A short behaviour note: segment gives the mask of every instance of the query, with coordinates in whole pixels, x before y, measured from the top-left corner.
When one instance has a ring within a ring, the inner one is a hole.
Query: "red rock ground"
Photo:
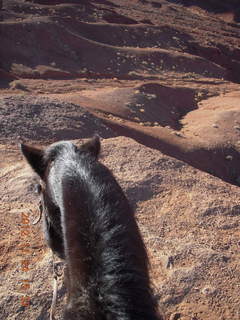
[[[42,241],[39,225],[31,227],[32,264],[36,267],[30,273],[34,283],[31,289],[31,307],[24,309],[19,303],[19,291],[16,286],[22,275],[19,266],[22,257],[18,253],[18,247],[21,240],[19,215],[24,211],[31,213],[31,217],[36,215],[37,198],[33,193],[34,178],[19,154],[17,142],[22,141],[44,145],[57,140],[86,138],[98,132],[103,140],[103,161],[110,166],[121,182],[137,211],[136,215],[148,248],[152,265],[152,277],[159,299],[159,306],[167,319],[218,320],[239,319],[239,210],[238,205],[240,177],[239,157],[240,139],[240,96],[239,92],[240,72],[240,31],[238,2],[234,0],[226,2],[213,1],[135,0],[65,1],[25,0],[5,0],[0,7],[0,120],[1,220],[2,239],[0,243],[1,253],[1,269],[3,276],[0,311],[3,319],[47,319],[51,296],[51,271],[51,256]],[[63,291],[60,291],[58,313],[61,309]],[[129,139],[117,136],[133,138],[138,144]]]

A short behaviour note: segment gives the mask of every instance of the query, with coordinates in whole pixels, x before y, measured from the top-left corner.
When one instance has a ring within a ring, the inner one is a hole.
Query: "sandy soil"
[[[171,320],[240,320],[239,283],[239,207],[238,203],[240,179],[240,45],[239,10],[235,0],[222,3],[218,1],[127,0],[76,1],[46,0],[4,0],[0,9],[1,44],[0,53],[0,129],[1,219],[2,239],[0,243],[2,273],[0,315],[1,319],[47,319],[51,298],[51,254],[43,242],[40,224],[31,227],[31,233],[27,238],[22,236],[21,216],[23,212],[29,213],[32,221],[38,214],[38,199],[33,189],[36,179],[21,157],[18,146],[21,141],[43,145],[62,139],[83,139],[98,133],[103,139],[103,160],[117,176],[137,210],[136,215],[150,254],[152,267],[152,278],[161,311]],[[31,296],[31,306],[24,308],[19,301],[22,294],[18,284],[25,276],[20,267],[23,255],[18,247],[30,243],[32,268],[27,275],[33,282],[27,293]],[[64,287],[59,291],[58,316],[60,315],[64,296]]]

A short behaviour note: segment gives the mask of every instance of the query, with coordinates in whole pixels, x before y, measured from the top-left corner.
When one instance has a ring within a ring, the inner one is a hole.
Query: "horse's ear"
[[[36,172],[42,179],[44,175],[45,167],[43,156],[43,150],[30,146],[24,144],[20,144],[20,149],[27,161],[35,172]]]
[[[99,155],[101,147],[100,141],[100,137],[97,135],[95,135],[92,139],[87,142],[80,147],[80,150],[86,151],[88,152],[97,159]]]

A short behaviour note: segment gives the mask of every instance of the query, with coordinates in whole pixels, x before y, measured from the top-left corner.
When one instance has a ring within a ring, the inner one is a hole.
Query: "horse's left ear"
[[[43,178],[45,169],[45,166],[43,156],[44,153],[43,150],[30,146],[24,144],[20,144],[20,149],[27,161],[35,172],[42,178]]]
[[[87,142],[80,147],[80,150],[83,150],[88,152],[96,159],[98,158],[100,151],[101,147],[100,138],[98,135],[95,135],[92,139]]]

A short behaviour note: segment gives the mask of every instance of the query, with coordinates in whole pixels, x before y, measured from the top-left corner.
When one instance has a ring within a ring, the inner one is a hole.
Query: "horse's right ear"
[[[99,135],[94,135],[93,138],[88,141],[79,148],[84,151],[89,153],[90,154],[96,159],[98,158],[100,152],[101,146],[100,139]]]
[[[20,144],[20,149],[27,161],[35,172],[42,178],[43,178],[45,169],[45,167],[43,155],[43,150],[30,146],[24,144]]]

